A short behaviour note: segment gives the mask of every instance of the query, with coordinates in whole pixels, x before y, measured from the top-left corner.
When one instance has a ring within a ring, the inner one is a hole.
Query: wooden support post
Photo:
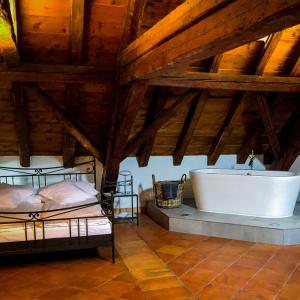
[[[147,81],[136,81],[129,87],[127,92],[124,93],[126,97],[123,106],[119,105],[118,113],[116,117],[114,133],[108,143],[108,144],[113,146],[110,147],[110,152],[107,157],[106,164],[106,174],[107,180],[113,181],[117,180],[119,165],[123,158],[123,151],[125,147],[129,137],[131,130],[133,124],[135,120],[144,98],[144,96],[148,88],[148,84]]]
[[[72,0],[71,24],[70,45],[70,63],[73,64],[78,65],[82,63],[83,49],[83,36],[84,26],[85,4],[85,0]],[[78,84],[70,83],[66,85],[66,99],[65,101],[66,109],[74,118],[77,113],[79,98],[80,88]],[[67,133],[66,132],[63,153],[63,164],[65,168],[69,168],[73,167],[76,148],[76,141],[74,137]]]
[[[161,89],[157,88],[154,92],[152,101],[148,110],[144,125],[143,130],[147,128],[155,119],[158,114],[163,110],[167,99],[167,96]],[[137,152],[137,160],[140,168],[141,167],[146,167],[148,164],[150,158],[156,135],[157,131],[153,131],[152,135],[148,138],[146,142],[140,146]]]
[[[13,94],[15,109],[15,121],[16,131],[18,139],[19,145],[19,153],[20,165],[23,167],[30,167],[30,151],[29,134],[27,112],[27,108],[26,101],[23,89],[21,83],[17,82],[13,82]]]
[[[104,163],[104,155],[99,150],[92,140],[88,138],[88,137],[78,125],[67,116],[65,112],[41,89],[40,89],[38,85],[33,83],[24,83],[23,86],[26,91],[28,96],[33,97],[39,101],[51,112],[52,112],[68,131],[79,143],[101,162]]]
[[[176,97],[176,101],[174,102],[172,106],[166,109],[166,108],[160,112],[152,123],[133,138],[129,140],[125,148],[124,152],[123,159],[136,151],[138,147],[140,147],[149,137],[153,135],[153,132],[156,132],[160,128],[173,117],[177,114],[180,109],[195,98],[199,93],[196,91],[191,91],[185,95],[180,97]]]

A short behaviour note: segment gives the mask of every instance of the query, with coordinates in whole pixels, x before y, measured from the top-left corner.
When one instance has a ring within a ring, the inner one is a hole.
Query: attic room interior
[[[0,0],[0,299],[48,300],[53,299],[117,299],[121,300],[166,299],[232,299],[243,300],[264,299],[299,300],[300,287],[300,0],[292,0]]]

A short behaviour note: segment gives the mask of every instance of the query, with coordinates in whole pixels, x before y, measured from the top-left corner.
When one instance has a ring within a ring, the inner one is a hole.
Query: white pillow
[[[76,186],[85,192],[91,195],[92,196],[96,196],[99,192],[94,188],[94,184],[92,183],[81,181],[72,181],[75,186]]]
[[[49,185],[39,189],[38,194],[39,195],[44,197],[46,202],[48,198],[49,199],[56,202],[61,205],[68,204],[70,204],[80,202],[88,200],[91,196],[91,195],[85,192],[74,184],[74,182],[70,181],[63,181],[61,182]]]
[[[35,195],[36,191],[33,187],[29,186],[21,185],[11,185],[3,183],[1,183],[0,186],[0,209],[11,209],[15,208],[22,202],[26,202],[26,198],[27,199],[32,196]],[[30,198],[30,203],[32,200],[32,198]]]

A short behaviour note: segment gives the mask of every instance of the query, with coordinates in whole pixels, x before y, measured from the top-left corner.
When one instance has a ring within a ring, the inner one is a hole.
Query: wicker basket
[[[183,198],[184,184],[186,180],[186,174],[183,174],[180,181],[156,181],[155,177],[156,176],[152,175],[153,186],[153,190],[155,195],[156,204],[158,207],[165,208],[174,208],[179,207],[182,203]],[[165,199],[162,187],[162,184],[167,183],[169,182],[175,183],[179,184],[178,185],[177,195],[176,198],[172,199]]]

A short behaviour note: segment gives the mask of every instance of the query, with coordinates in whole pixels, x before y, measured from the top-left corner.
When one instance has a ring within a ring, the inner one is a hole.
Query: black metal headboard
[[[87,176],[91,180],[93,180],[96,188],[96,164],[95,159],[76,164],[71,168],[67,169],[62,166],[39,168],[22,168],[4,167],[0,166],[0,183],[5,183],[15,185],[19,184],[23,184],[30,185],[35,188],[39,188],[45,186],[49,184],[68,179],[77,181],[82,180],[83,176]],[[78,171],[78,167],[85,169],[81,171]],[[2,171],[6,173],[5,175],[1,175]]]

